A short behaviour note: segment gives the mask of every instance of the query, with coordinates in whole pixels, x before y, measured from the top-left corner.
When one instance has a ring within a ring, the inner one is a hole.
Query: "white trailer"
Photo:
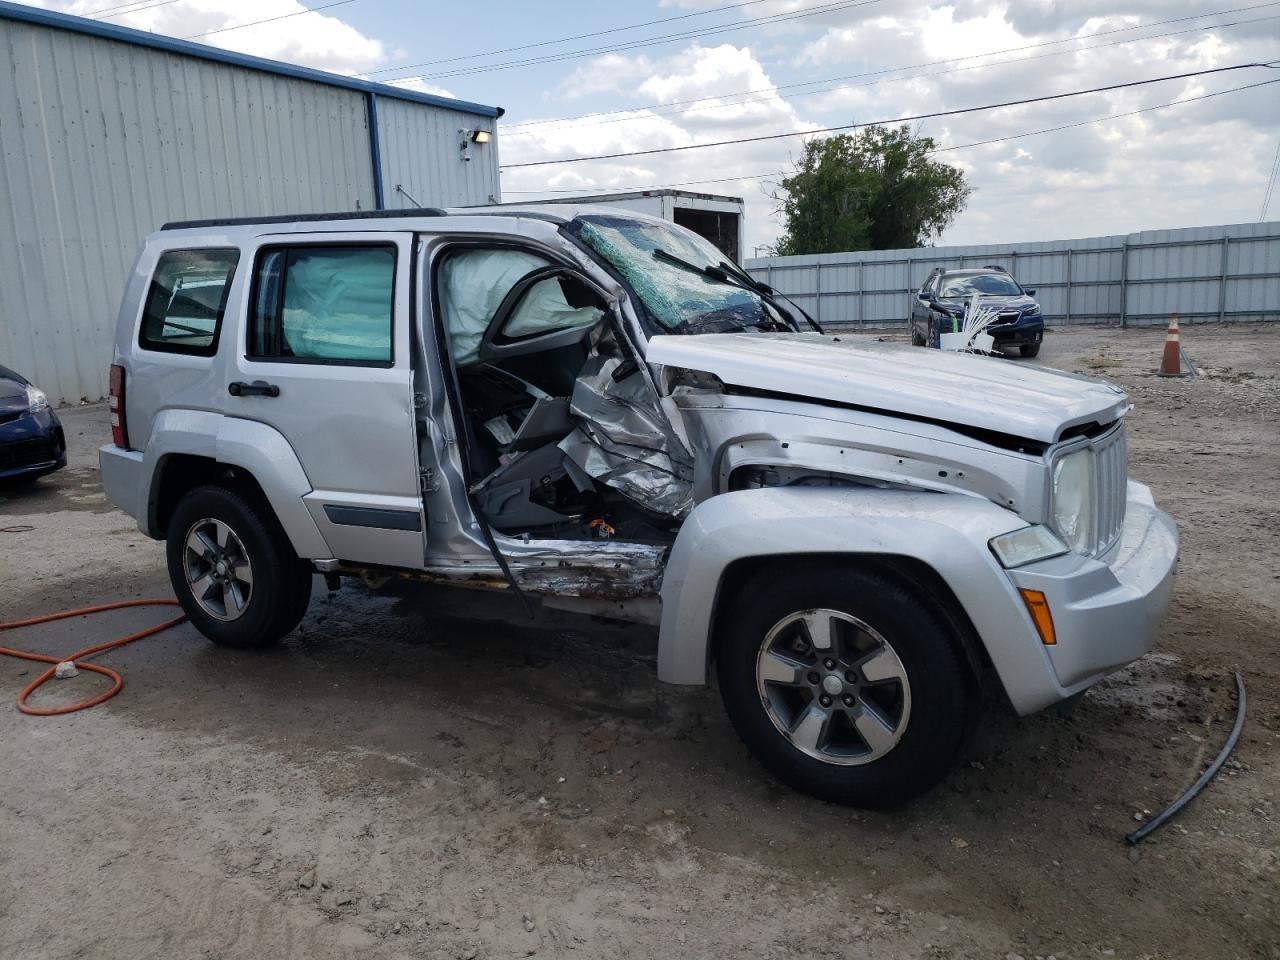
[[[739,262],[744,248],[744,202],[742,198],[669,189],[655,190],[554,199],[539,199],[528,203],[562,203],[580,205],[612,206],[656,216],[687,228],[712,242],[734,262]]]

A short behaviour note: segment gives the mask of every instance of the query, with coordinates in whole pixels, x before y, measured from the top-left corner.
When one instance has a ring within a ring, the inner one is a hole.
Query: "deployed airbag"
[[[478,363],[481,340],[504,297],[521,278],[535,269],[547,266],[546,259],[522,251],[497,249],[493,250],[466,250],[450,254],[441,265],[438,273],[440,285],[439,297],[449,337],[450,349],[455,363],[461,367]]]

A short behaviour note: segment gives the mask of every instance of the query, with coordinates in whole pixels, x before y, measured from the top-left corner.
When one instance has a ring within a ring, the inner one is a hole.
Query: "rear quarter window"
[[[210,357],[215,354],[230,287],[239,258],[238,249],[201,248],[165,251],[159,258],[147,293],[139,335],[139,346],[145,349]]]

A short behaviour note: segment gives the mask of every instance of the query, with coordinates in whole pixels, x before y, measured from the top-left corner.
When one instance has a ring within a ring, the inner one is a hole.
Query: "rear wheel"
[[[759,761],[787,785],[825,800],[867,807],[899,805],[936,785],[958,761],[976,704],[954,632],[897,579],[867,568],[814,568],[749,583],[731,600],[718,651],[717,670],[723,701],[736,730]]]
[[[310,598],[312,575],[308,565],[297,557],[270,510],[239,490],[218,486],[201,486],[183,496],[168,524],[167,557],[171,583],[182,607],[198,630],[213,642],[232,647],[260,647],[275,642],[295,628],[305,612]]]
[[[1020,353],[1022,357],[1029,358],[1035,357],[1039,354],[1041,344],[1036,343],[1034,344],[1025,344],[1020,347]]]

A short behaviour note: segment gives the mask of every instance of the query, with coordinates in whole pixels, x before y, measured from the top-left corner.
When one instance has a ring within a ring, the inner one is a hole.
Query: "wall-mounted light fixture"
[[[472,159],[470,152],[471,144],[481,145],[488,144],[492,139],[493,134],[489,131],[480,129],[460,129],[459,134],[459,143],[461,158],[464,162],[468,162]]]

